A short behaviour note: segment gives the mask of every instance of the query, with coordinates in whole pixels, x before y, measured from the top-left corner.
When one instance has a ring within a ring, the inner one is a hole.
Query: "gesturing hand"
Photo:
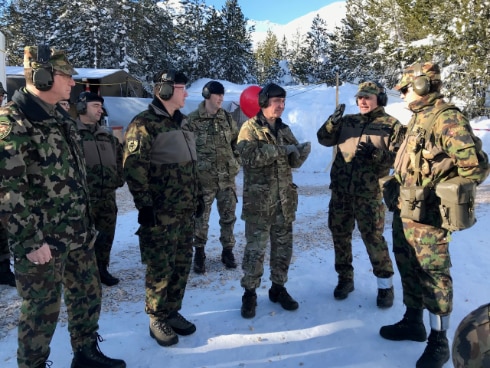
[[[331,116],[331,121],[333,125],[338,125],[340,122],[343,116],[344,110],[345,112],[345,104],[338,104],[334,112]]]

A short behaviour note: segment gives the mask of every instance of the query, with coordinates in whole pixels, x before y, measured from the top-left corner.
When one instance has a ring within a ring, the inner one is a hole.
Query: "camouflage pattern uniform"
[[[235,178],[239,171],[240,167],[239,155],[236,146],[238,131],[237,123],[233,119],[230,114],[221,108],[215,115],[211,115],[206,112],[204,101],[199,104],[198,109],[188,115],[189,129],[194,132],[196,139],[196,146],[198,161],[198,167],[199,179],[202,186],[205,209],[203,215],[196,220],[194,247],[204,247],[208,238],[209,220],[212,204],[216,198],[220,221],[220,241],[223,248],[233,248],[235,244],[234,227],[236,220],[235,212],[237,200]]]
[[[421,178],[417,177],[413,157],[419,143],[418,137],[426,122],[433,119],[435,113],[446,104],[440,92],[432,92],[411,103],[410,108],[414,114],[408,125],[407,135],[398,152],[394,166],[396,177],[402,187],[422,186],[441,181],[458,175],[477,182],[483,181],[487,174],[480,168],[475,145],[476,139],[466,117],[456,109],[445,110],[436,119],[429,137],[422,148],[422,167],[420,171]],[[449,250],[450,232],[440,227],[442,221],[438,206],[439,200],[432,189],[426,202],[426,215],[423,223],[400,217],[400,211],[395,211],[393,223],[393,249],[396,261],[402,280],[404,303],[407,307],[418,309],[427,309],[434,315],[449,315],[452,310],[453,291],[450,270],[451,264]]]
[[[122,147],[118,139],[112,135],[108,128],[97,124],[84,124],[78,120],[77,126],[82,139],[82,145],[87,166],[87,180],[90,192],[91,212],[94,219],[96,229],[98,233],[95,243],[95,250],[97,261],[107,268],[110,260],[110,254],[115,234],[117,216],[116,189],[120,187],[124,184],[122,163],[123,155]]]
[[[238,139],[238,146],[244,170],[243,208],[241,217],[246,223],[245,233],[247,242],[244,254],[242,266],[244,274],[241,280],[241,286],[248,290],[259,288],[264,270],[263,263],[268,240],[270,239],[271,248],[270,259],[271,280],[274,284],[283,285],[287,282],[288,272],[293,250],[293,229],[292,224],[295,219],[298,202],[297,186],[292,182],[292,168],[299,168],[307,158],[309,152],[301,151],[298,159],[285,152],[285,145],[299,145],[297,140],[288,126],[280,118],[275,121],[275,129],[271,129],[263,114],[259,111],[258,115],[246,121],[241,127]]]
[[[454,368],[479,368],[490,367],[490,303],[487,303],[474,310],[463,319],[456,330],[453,341],[452,350],[452,357]]]
[[[194,134],[188,131],[186,118],[178,109],[171,118],[161,102],[155,97],[147,110],[137,115],[128,126],[125,137],[124,156],[124,175],[137,209],[152,207],[156,226],[140,226],[138,230],[142,262],[147,265],[146,276],[146,302],[145,311],[152,319],[165,320],[170,313],[180,310],[191,265],[193,252],[192,245],[194,226],[194,217],[198,204],[197,197],[200,193],[197,170],[197,159]]]
[[[404,128],[399,121],[386,113],[382,105],[365,114],[343,115],[341,122],[333,125],[331,116],[318,130],[317,135],[319,143],[327,147],[336,146],[336,153],[330,174],[331,179],[330,188],[332,192],[329,205],[328,226],[332,233],[335,252],[335,269],[339,276],[339,280],[353,280],[354,276],[352,249],[352,235],[356,221],[372,265],[374,274],[378,279],[386,279],[391,278],[394,272],[386,241],[383,235],[384,229],[385,210],[382,200],[382,196],[378,181],[380,177],[387,176],[393,164],[397,149],[403,137]],[[377,148],[375,157],[367,159],[356,155],[359,143],[370,141]],[[392,286],[388,284],[385,288]]]
[[[6,228],[0,222],[0,263],[2,262],[9,261],[10,263],[10,254],[8,242],[8,234]]]
[[[17,357],[19,367],[36,367],[45,362],[49,355],[49,345],[55,330],[60,309],[60,301],[63,288],[69,319],[68,329],[70,333],[72,349],[76,351],[92,344],[97,333],[101,302],[101,291],[92,239],[96,233],[89,214],[89,198],[86,180],[85,164],[75,123],[60,106],[53,108],[25,90],[15,91],[12,101],[0,110],[0,215],[8,226],[18,292],[22,299],[18,329],[18,345]],[[36,265],[27,259],[26,255],[42,246],[44,242],[49,243],[53,258],[46,264]],[[61,53],[58,63],[60,69],[65,56]],[[66,67],[66,73],[73,74],[69,63]]]

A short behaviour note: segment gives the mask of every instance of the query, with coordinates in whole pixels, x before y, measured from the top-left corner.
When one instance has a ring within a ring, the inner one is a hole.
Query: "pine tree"
[[[257,65],[257,79],[259,84],[266,84],[272,82],[278,82],[284,74],[280,66],[280,63],[282,59],[282,54],[275,34],[270,30],[268,30],[264,41],[258,44],[255,53],[255,57]]]

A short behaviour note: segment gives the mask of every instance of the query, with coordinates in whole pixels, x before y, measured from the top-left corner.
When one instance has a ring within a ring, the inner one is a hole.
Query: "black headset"
[[[32,80],[34,85],[38,90],[43,91],[47,91],[51,89],[54,81],[54,73],[52,64],[49,61],[51,55],[51,51],[48,45],[42,44],[44,45],[38,45],[37,50],[37,58],[36,63],[41,65],[32,68],[32,60],[30,63],[32,70]]]
[[[269,94],[269,89],[271,88],[272,84],[273,83],[269,83],[264,88],[263,87],[259,93],[258,97],[258,101],[259,107],[264,108],[268,106]]]
[[[87,95],[91,92],[83,91],[79,96],[77,100],[76,107],[77,113],[82,115],[86,113],[87,111]]]
[[[210,86],[213,81],[210,81],[206,83],[202,90],[202,97],[205,99],[209,99],[211,95],[211,91],[210,93],[209,88]]]
[[[422,96],[426,95],[430,92],[431,84],[430,78],[425,74],[423,73],[422,68],[422,64],[417,62],[414,66],[414,79],[412,82],[412,86],[413,90],[417,95]]]
[[[161,83],[161,85],[158,93],[159,97],[163,100],[168,100],[173,96],[176,73],[177,72],[173,69],[171,69],[166,72],[167,73],[163,73],[158,83]]]

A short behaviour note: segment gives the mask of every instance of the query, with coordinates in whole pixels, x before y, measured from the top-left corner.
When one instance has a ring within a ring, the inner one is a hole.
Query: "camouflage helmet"
[[[400,82],[394,87],[397,91],[413,83],[416,78],[420,76],[426,76],[430,81],[441,80],[441,74],[439,65],[431,62],[427,62],[423,63],[415,63],[404,70]]]
[[[65,52],[61,50],[57,50],[53,48],[49,49],[49,54],[44,56],[38,54],[39,47],[45,47],[44,45],[42,46],[26,46],[24,49],[24,68],[29,68],[36,69],[50,67],[53,69],[68,75],[74,75],[78,74],[71,64],[68,60]]]
[[[452,359],[455,368],[475,368],[490,367],[490,303],[487,303],[474,310],[463,319],[457,328],[454,336],[452,348]]]
[[[355,97],[372,95],[376,95],[376,96],[384,91],[384,90],[378,83],[371,81],[366,81],[361,83],[360,83],[358,87],[358,91],[355,96]]]

